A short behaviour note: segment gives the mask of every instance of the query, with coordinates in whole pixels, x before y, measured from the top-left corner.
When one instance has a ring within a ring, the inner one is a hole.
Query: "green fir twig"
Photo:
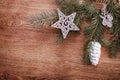
[[[85,28],[85,35],[87,39],[86,44],[84,47],[85,48],[84,51],[84,61],[86,64],[90,64],[90,58],[89,57],[91,45],[90,46],[91,41],[95,41],[94,40],[99,42],[102,43],[103,35],[105,31],[105,27],[101,24],[101,20],[99,14],[101,13],[99,13],[95,15],[92,19],[91,25],[90,26]]]
[[[114,18],[113,22],[113,26],[110,30],[112,36],[111,39],[111,44],[109,46],[109,55],[111,58],[116,57],[120,50],[120,5],[116,4],[117,5],[109,4],[108,7],[108,11],[111,12]]]
[[[52,26],[50,25],[53,24],[56,20],[57,22],[58,17],[57,16],[57,12],[56,11],[50,12],[46,11],[48,12],[44,12],[40,14],[36,15],[30,19],[30,23],[34,25],[37,25],[39,27],[43,27],[44,24],[47,24],[48,26]]]

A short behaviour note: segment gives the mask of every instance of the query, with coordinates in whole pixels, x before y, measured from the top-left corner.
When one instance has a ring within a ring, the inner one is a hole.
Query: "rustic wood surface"
[[[88,66],[83,64],[83,52],[84,40],[85,40],[83,32],[82,33],[77,35],[73,33],[70,33],[70,34],[64,42],[63,44],[56,44],[55,39],[56,41],[56,35],[58,30],[50,27],[45,27],[41,29],[37,28],[36,27],[29,24],[28,20],[29,20],[31,16],[41,13],[43,11],[49,11],[57,8],[56,3],[55,5],[55,0],[0,0],[0,80],[120,80],[120,53],[116,59],[112,59],[108,57],[108,50],[104,48],[102,49],[102,53],[100,61],[98,66],[96,67],[90,65]]]

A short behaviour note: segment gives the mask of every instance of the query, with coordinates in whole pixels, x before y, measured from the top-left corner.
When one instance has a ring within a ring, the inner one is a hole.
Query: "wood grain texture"
[[[81,30],[81,34],[75,35],[77,34],[71,33],[70,33],[66,40],[65,40],[63,44],[55,44],[56,36],[58,30],[47,26],[41,29],[35,27],[29,24],[28,20],[29,20],[31,16],[41,13],[43,11],[49,11],[53,9],[56,9],[57,7],[54,0],[0,0],[0,79],[3,80],[120,80],[120,53],[116,59],[112,59],[108,57],[108,50],[104,48],[102,49],[102,53],[100,61],[98,66],[96,67],[91,66],[91,65],[87,66],[83,64],[83,52],[84,40],[85,40],[83,32]],[[108,38],[109,37],[107,33],[106,33]]]

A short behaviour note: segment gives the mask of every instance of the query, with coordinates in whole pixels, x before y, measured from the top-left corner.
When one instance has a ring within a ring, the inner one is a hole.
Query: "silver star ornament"
[[[58,8],[58,11],[59,21],[58,21],[51,26],[55,28],[61,29],[64,40],[66,38],[70,30],[77,31],[79,31],[79,29],[73,22],[76,15],[76,13],[73,13],[67,16],[65,16]]]

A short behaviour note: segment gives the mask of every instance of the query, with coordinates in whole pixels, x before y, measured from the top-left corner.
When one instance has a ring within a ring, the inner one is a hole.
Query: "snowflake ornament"
[[[108,27],[111,28],[113,24],[112,23],[113,17],[109,12],[108,14],[106,7],[108,6],[105,4],[103,4],[103,8],[101,10],[102,12],[100,16],[103,20],[102,23],[103,25]]]
[[[79,29],[73,22],[76,15],[76,13],[72,13],[71,15],[65,16],[58,8],[58,11],[59,21],[58,21],[51,26],[55,28],[61,29],[64,40],[66,38],[70,30],[79,31]]]

